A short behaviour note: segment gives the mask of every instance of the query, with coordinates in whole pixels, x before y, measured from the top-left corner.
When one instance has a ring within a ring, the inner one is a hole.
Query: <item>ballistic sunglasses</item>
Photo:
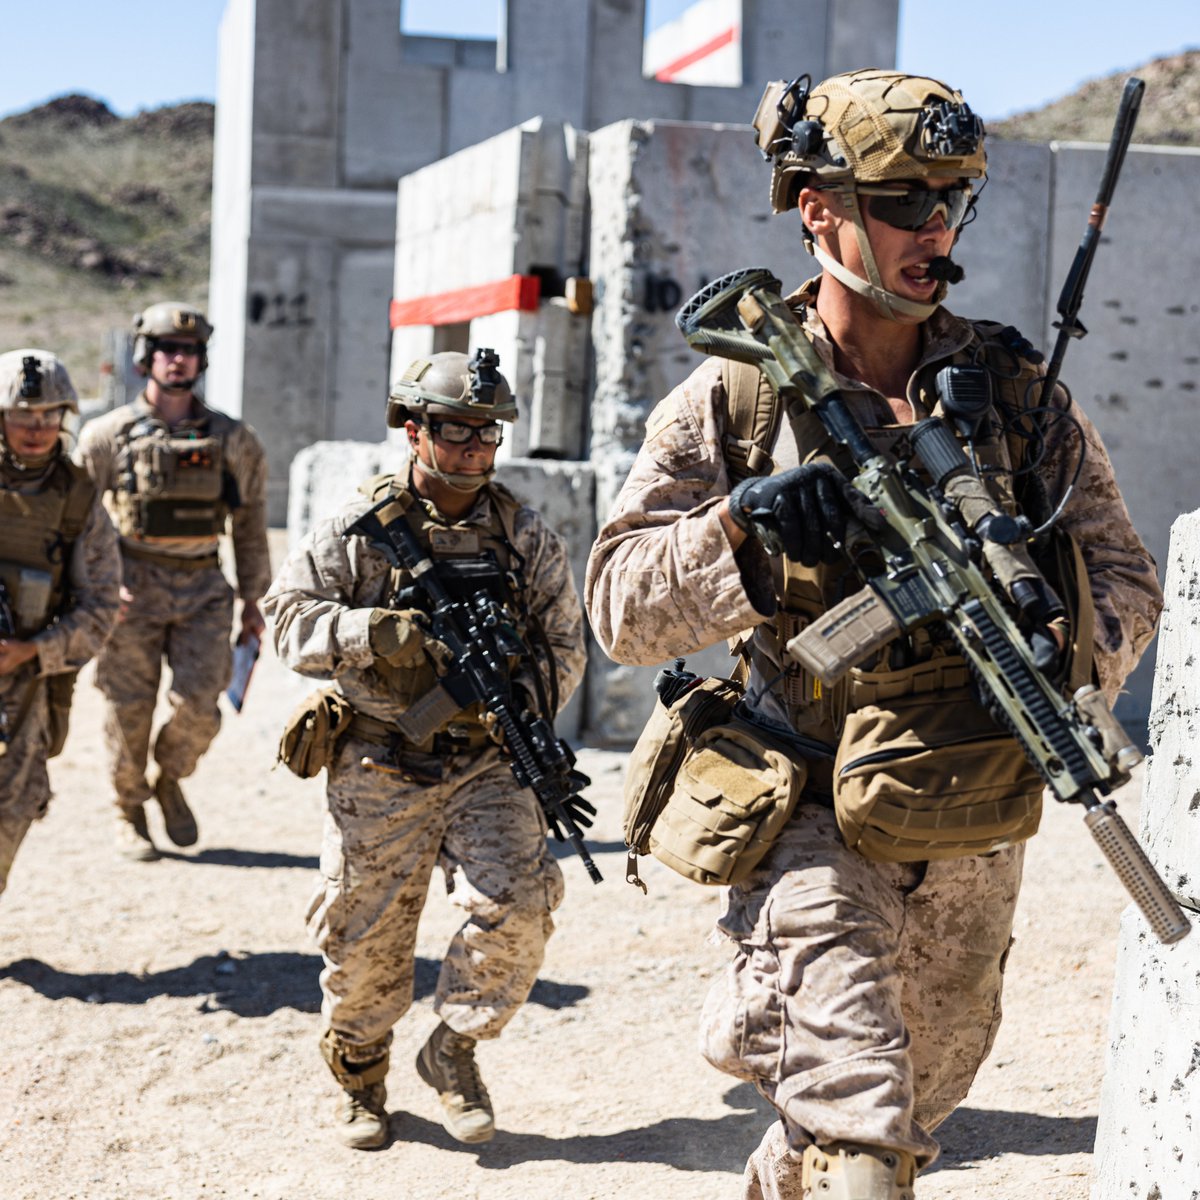
[[[872,184],[856,186],[856,192],[865,198],[865,209],[876,219],[898,229],[913,231],[920,229],[940,211],[947,229],[952,231],[962,224],[971,205],[972,189],[970,185],[960,185],[942,189],[931,189],[915,184]]]
[[[200,355],[202,347],[199,342],[187,340],[153,339],[153,349],[161,352],[168,357],[179,355],[189,356]]]

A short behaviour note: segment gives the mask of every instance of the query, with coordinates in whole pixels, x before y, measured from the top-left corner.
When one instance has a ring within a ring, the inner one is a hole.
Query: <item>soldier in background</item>
[[[121,619],[98,665],[96,680],[107,701],[106,736],[118,815],[116,844],[124,857],[151,862],[159,856],[148,829],[144,803],[153,795],[161,806],[167,835],[177,846],[190,846],[198,840],[197,824],[179,783],[190,775],[220,728],[218,697],[230,680],[234,594],[218,562],[218,540],[226,531],[231,535],[240,611],[238,640],[261,636],[264,626],[257,604],[270,579],[266,527],[264,447],[248,424],[208,407],[192,390],[207,366],[207,344],[213,332],[203,313],[188,304],[165,302],[152,305],[134,319],[134,363],[147,385],[135,401],[89,422],[81,438],[78,457],[103,495],[119,534],[124,576]],[[147,776],[154,711],[164,659],[170,669],[169,715],[153,739],[154,772]]]
[[[120,565],[114,530],[91,480],[65,455],[63,423],[67,413],[78,413],[76,394],[64,365],[51,353],[38,349],[18,349],[0,355],[0,716],[0,893],[4,890],[15,854],[33,820],[44,816],[51,794],[46,762],[62,750],[75,674],[97,652],[115,623],[119,603]]]
[[[812,756],[800,802],[772,848],[745,881],[728,889],[718,927],[734,949],[732,963],[711,989],[702,1020],[704,1054],[719,1069],[753,1082],[779,1113],[746,1167],[745,1200],[853,1197],[857,1200],[912,1200],[914,1175],[938,1154],[932,1132],[963,1098],[994,1040],[1024,846],[1040,815],[1042,781],[972,692],[966,666],[947,632],[934,625],[895,640],[833,687],[807,672],[784,651],[791,637],[862,585],[841,550],[852,517],[869,524],[873,514],[848,482],[838,446],[812,413],[781,419],[759,445],[733,415],[778,403],[755,369],[713,358],[703,363],[653,410],[642,448],[588,561],[587,604],[597,640],[617,662],[653,664],[731,638],[739,656],[750,709],[830,747],[830,757]],[[1040,522],[1064,499],[1059,530],[1073,540],[1083,569],[1053,582],[1068,603],[1069,623],[1044,594],[1030,638],[1061,678],[1097,679],[1111,701],[1153,635],[1162,600],[1153,562],[1133,528],[1102,444],[1087,415],[1059,388],[1043,422],[1025,412],[1040,399],[1041,357],[1011,327],[959,319],[941,305],[956,270],[949,257],[986,167],[982,126],[959,94],[936,80],[865,69],[811,86],[807,77],[768,86],[756,120],[760,147],[772,162],[771,200],[776,213],[798,208],[803,239],[825,270],[786,299],[807,337],[842,386],[842,397],[879,452],[900,454],[914,422],[946,411],[939,372],[984,367],[993,401],[975,429],[959,433],[999,509]],[[848,845],[835,815],[834,793],[859,775],[876,780],[886,802],[943,802],[900,854],[867,856]],[[974,793],[1013,821],[987,841],[956,825]]]
[[[386,423],[405,430],[412,450],[407,469],[362,484],[363,497],[314,528],[286,560],[264,601],[279,658],[300,674],[334,680],[336,706],[353,711],[346,730],[321,752],[329,770],[321,880],[309,911],[309,927],[324,958],[321,1053],[344,1093],[337,1114],[337,1134],[351,1148],[377,1148],[388,1140],[385,1086],[393,1028],[412,1004],[415,936],[434,866],[442,867],[452,902],[466,914],[441,966],[434,1002],[440,1021],[417,1057],[417,1073],[440,1094],[445,1127],[459,1142],[484,1142],[495,1132],[492,1106],[474,1057],[476,1040],[496,1038],[527,998],[537,975],[563,889],[561,871],[546,845],[546,821],[533,793],[516,785],[479,704],[456,712],[419,745],[408,741],[393,722],[436,688],[443,647],[427,635],[425,612],[431,602],[409,572],[397,570],[362,536],[342,536],[360,515],[386,497],[380,520],[406,523],[452,589],[468,596],[484,588],[503,606],[528,653],[509,666],[529,709],[551,719],[581,680],[586,658],[582,614],[564,543],[535,512],[494,481],[494,460],[505,422],[516,421],[517,406],[490,350],[474,358],[448,351],[414,363],[392,390]]]

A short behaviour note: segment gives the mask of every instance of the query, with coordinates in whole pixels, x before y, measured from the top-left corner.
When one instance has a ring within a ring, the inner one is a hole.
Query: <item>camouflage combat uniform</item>
[[[701,1042],[704,1053],[719,1068],[755,1083],[780,1113],[747,1166],[745,1197],[800,1197],[799,1159],[806,1145],[857,1142],[909,1151],[924,1166],[937,1154],[931,1132],[964,1097],[999,1024],[1001,983],[1023,863],[1020,844],[984,855],[908,864],[875,863],[846,848],[828,804],[802,802],[780,840],[748,880],[728,890],[718,928],[735,945],[735,958],[707,997]],[[598,642],[618,662],[652,664],[743,634],[751,669],[748,693],[768,715],[836,740],[841,724],[782,695],[773,564],[752,537],[733,554],[717,513],[731,487],[725,453],[727,398],[720,361],[708,360],[662,402],[648,419],[646,440],[590,557],[586,588],[587,608]],[[1087,439],[1087,461],[1061,523],[1080,543],[1096,608],[1094,659],[1102,687],[1111,699],[1153,635],[1162,600],[1153,562],[1131,525],[1105,451],[1089,419],[1070,405]],[[908,389],[916,420],[931,414],[930,370],[977,337],[971,325],[940,309],[922,326],[923,352]],[[851,409],[878,445],[896,421],[885,398],[854,379],[838,376]],[[1078,452],[1067,421],[1049,428],[1047,452],[1037,470],[1055,497],[1074,469]],[[832,347],[811,303],[811,284],[790,299],[824,361],[833,369]],[[798,465],[796,440],[786,419],[772,453],[778,472]]]
[[[468,748],[427,747],[432,753],[403,752],[390,771],[362,765],[388,757],[378,740],[360,738],[354,726],[341,740],[329,771],[320,881],[308,913],[309,928],[325,960],[321,976],[324,1021],[344,1045],[363,1059],[390,1039],[390,1030],[412,1004],[415,936],[433,867],[442,866],[452,902],[466,914],[440,968],[434,1008],[454,1031],[478,1039],[495,1038],[525,1000],[536,978],[562,893],[562,875],[546,844],[546,822],[532,792],[518,788],[508,765],[476,726]],[[286,560],[263,603],[279,655],[294,671],[318,678],[331,678],[357,712],[386,726],[404,711],[380,673],[367,636],[371,611],[390,604],[389,565],[361,537],[345,541],[340,535],[370,504],[361,500],[315,528]],[[581,612],[563,541],[528,507],[517,509],[511,542],[523,560],[528,610],[538,615],[556,664],[559,695],[564,702],[580,683],[585,660]],[[425,501],[427,518],[453,535],[495,523],[490,487],[461,521],[448,523]]]
[[[155,415],[144,394],[132,403],[87,423],[80,442],[79,458],[103,495],[120,535],[125,587],[132,597],[98,663],[96,681],[107,699],[106,738],[116,802],[122,809],[136,808],[152,795],[146,774],[154,712],[164,657],[170,669],[169,715],[154,739],[154,758],[163,774],[177,780],[189,777],[218,731],[221,717],[216,700],[229,682],[234,594],[217,560],[219,532],[230,531],[239,598],[257,603],[270,580],[265,508],[266,456],[256,433],[242,422],[192,401],[194,416],[170,429],[172,438],[219,436],[223,442],[224,466],[237,491],[226,499],[228,523],[222,510],[211,524],[216,531],[197,536],[141,536],[130,522],[128,473],[121,468],[131,429]]]
[[[10,675],[0,676],[0,703],[9,739],[6,752],[0,758],[0,893],[4,888],[16,852],[32,822],[44,814],[51,796],[47,765],[51,734],[46,678],[78,670],[97,653],[116,621],[121,573],[114,529],[97,495],[89,506],[79,535],[75,538],[66,567],[66,608],[56,620],[29,638],[37,645],[37,656]],[[74,469],[57,461],[41,471],[19,471],[0,466],[0,488],[11,494],[30,495],[44,491],[51,473]],[[4,559],[5,539],[10,526],[0,522],[0,562]]]

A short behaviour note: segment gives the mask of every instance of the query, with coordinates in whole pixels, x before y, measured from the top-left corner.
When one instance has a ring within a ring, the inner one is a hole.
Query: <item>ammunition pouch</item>
[[[56,614],[57,586],[61,570],[49,570],[7,562],[0,562],[0,580],[7,595],[16,637],[26,639],[46,628]]]
[[[338,740],[349,726],[355,712],[337,687],[327,686],[309,695],[291,714],[285,724],[277,752],[277,759],[300,778],[313,778],[334,760]]]
[[[223,532],[227,515],[236,504],[236,484],[225,468],[223,442],[219,437],[184,438],[161,435],[136,436],[128,443],[116,497],[118,530],[126,537],[154,538],[211,537]]]
[[[808,776],[807,765],[785,733],[756,722],[739,707],[743,689],[729,679],[711,678],[699,681],[671,704],[658,703],[632,754],[627,773],[624,802],[624,835],[628,849],[627,880],[640,886],[635,858],[650,853],[684,877],[706,884],[732,884],[744,879],[764,857],[790,818]]]
[[[1043,782],[1014,737],[1000,727],[975,700],[966,663],[957,656],[946,656],[893,672],[850,672],[850,704],[834,766],[834,808],[846,844],[876,862],[912,862],[984,854],[1031,837],[1040,822]]]

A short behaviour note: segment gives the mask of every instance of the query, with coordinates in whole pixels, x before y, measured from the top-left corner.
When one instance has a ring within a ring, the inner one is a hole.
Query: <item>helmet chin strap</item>
[[[480,490],[495,477],[496,472],[494,467],[481,474],[448,473],[441,470],[438,464],[436,446],[434,440],[431,436],[427,440],[431,463],[422,463],[422,469],[453,490],[468,495]]]
[[[7,443],[0,442],[0,459],[4,464],[12,467],[18,473],[32,472],[37,471],[47,466],[58,452],[59,448],[58,444],[45,454],[37,457],[21,456],[15,453]]]
[[[872,248],[863,223],[857,195],[852,187],[838,190],[838,195],[850,215],[864,268],[868,278],[863,279],[823,250],[814,238],[809,249],[822,267],[847,288],[869,300],[882,317],[894,321],[909,317],[921,321],[928,319],[944,300],[948,289],[946,282],[939,282],[933,303],[925,303],[910,300],[884,288]]]

